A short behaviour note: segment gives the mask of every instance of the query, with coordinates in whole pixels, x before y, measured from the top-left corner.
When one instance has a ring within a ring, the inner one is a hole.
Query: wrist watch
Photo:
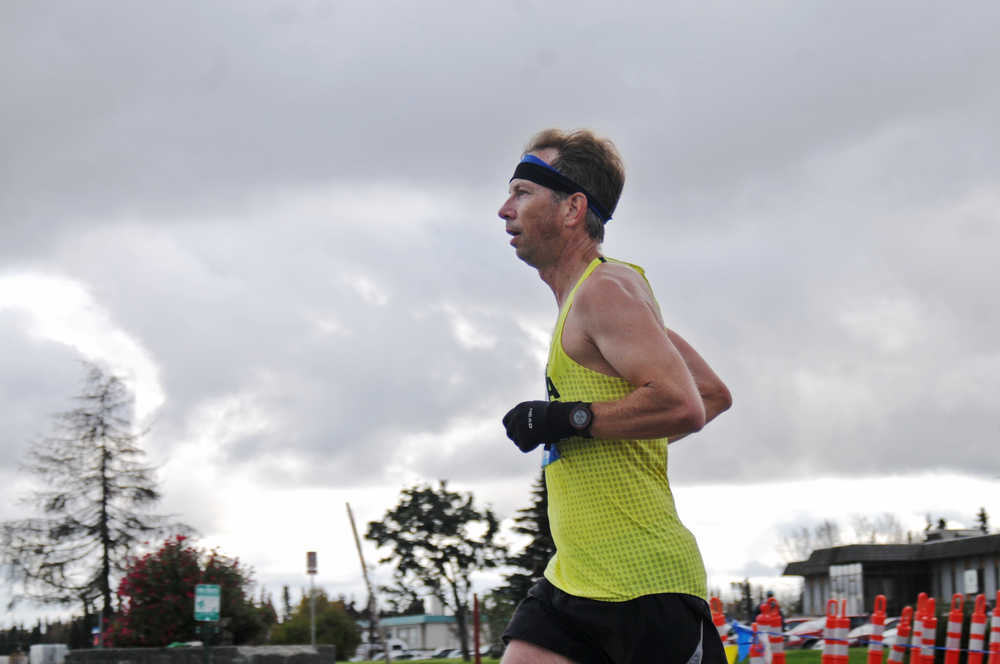
[[[578,403],[573,407],[569,413],[569,422],[571,427],[579,435],[586,437],[591,437],[589,430],[593,419],[593,415],[589,403]]]

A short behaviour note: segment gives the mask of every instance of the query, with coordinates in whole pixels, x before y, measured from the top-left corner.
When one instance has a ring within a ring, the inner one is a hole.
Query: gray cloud
[[[157,368],[165,397],[147,442],[154,457],[167,460],[194,441],[211,439],[220,464],[267,487],[380,485],[402,468],[420,477],[513,489],[492,499],[507,506],[524,503],[537,463],[512,451],[498,418],[518,400],[542,397],[542,356],[555,313],[551,295],[532,271],[514,259],[496,214],[514,162],[530,134],[547,125],[596,127],[619,143],[630,173],[621,206],[608,230],[607,253],[645,266],[668,322],[701,351],[733,388],[735,408],[700,434],[671,447],[671,472],[678,485],[947,469],[980,476],[1000,476],[990,442],[996,438],[1000,316],[995,303],[994,249],[1000,244],[998,135],[1000,48],[993,32],[1000,8],[982,1],[955,11],[907,3],[708,8],[575,6],[573,19],[563,6],[525,1],[501,6],[322,3],[191,3],[149,8],[118,3],[38,7],[25,1],[0,8],[0,72],[8,101],[0,134],[0,278],[27,273],[53,275],[82,284],[116,329],[141,345]],[[0,300],[0,413],[6,429],[2,476],[14,477],[17,458],[77,390],[79,349],[32,334],[30,315]],[[758,563],[740,573],[764,574]]]

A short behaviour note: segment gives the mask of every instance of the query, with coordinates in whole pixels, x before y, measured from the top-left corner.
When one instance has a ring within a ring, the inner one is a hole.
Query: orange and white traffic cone
[[[725,644],[729,632],[731,627],[726,621],[721,600],[717,597],[710,598],[710,606],[713,622],[718,632],[721,641]]]
[[[868,664],[882,664],[883,658],[883,636],[886,614],[886,597],[883,595],[877,595],[875,599],[873,612],[871,618],[872,631],[869,638],[868,649]]]
[[[989,647],[990,655],[988,660],[988,664],[1000,664],[1000,590],[998,590],[991,620],[991,633]]]
[[[824,629],[824,645],[821,658],[821,664],[836,664],[836,659],[835,642],[838,618],[837,613],[837,600],[830,599],[827,606],[826,621]]]
[[[911,635],[913,612],[913,608],[907,605],[903,610],[900,622],[897,629],[897,636],[892,646],[888,659],[888,664],[902,664],[905,655],[909,645],[909,639]]]
[[[767,621],[768,636],[771,653],[771,664],[786,664],[786,657],[784,651],[784,636],[781,629],[782,622],[778,602],[772,598],[769,603]]]
[[[928,596],[926,592],[921,592],[918,596],[914,618],[911,645],[910,664],[921,664],[920,654],[923,643],[923,628]]]
[[[968,644],[968,651],[967,664],[981,664],[983,657],[986,623],[986,599],[984,594],[979,594],[976,598],[974,606],[974,610],[970,622],[970,628]]]
[[[957,593],[952,596],[951,607],[948,619],[945,646],[945,664],[958,664],[960,656],[960,649],[964,618],[964,595]]]
[[[847,616],[846,599],[841,601],[841,610],[840,615],[837,620],[836,645],[836,659],[835,664],[848,664],[849,657],[848,642],[847,637],[850,630],[850,620]]]
[[[934,598],[928,598],[923,622],[922,637],[922,646],[920,652],[920,656],[922,664],[933,664],[934,660],[936,641],[936,633],[938,620],[936,616],[936,602]]]
[[[763,642],[761,641],[758,629],[758,622],[752,623],[753,639],[750,647],[749,656],[750,664],[765,664]]]

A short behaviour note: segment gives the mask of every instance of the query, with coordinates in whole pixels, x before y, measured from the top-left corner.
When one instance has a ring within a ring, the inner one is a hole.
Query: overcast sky
[[[550,290],[512,253],[497,212],[521,149],[543,127],[589,127],[617,142],[628,168],[624,196],[606,234],[605,253],[645,266],[667,321],[702,353],[734,392],[734,409],[670,450],[671,475],[682,517],[699,538],[713,583],[780,573],[773,541],[789,527],[868,512],[894,511],[907,528],[921,529],[927,512],[970,527],[980,505],[1000,518],[1000,315],[996,264],[1000,246],[1000,5],[992,2],[738,2],[617,4],[582,2],[438,3],[313,1],[132,3],[8,1],[0,5],[0,412],[0,519],[25,516],[15,499],[30,487],[17,468],[31,440],[50,432],[51,414],[71,408],[84,374],[79,360],[99,362],[130,381],[164,495],[161,511],[176,513],[211,543],[255,567],[258,580],[278,595],[282,584],[305,585],[304,551],[319,550],[321,584],[331,592],[365,596],[343,504],[350,500],[362,524],[391,509],[404,485],[443,478],[508,518],[528,503],[540,455],[521,455],[505,437],[499,419],[516,402],[544,397],[543,362],[556,308]]]

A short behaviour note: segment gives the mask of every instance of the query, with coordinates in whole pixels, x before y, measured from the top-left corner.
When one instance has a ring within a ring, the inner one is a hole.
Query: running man
[[[539,581],[520,604],[503,636],[508,645],[502,664],[688,664],[724,662],[724,654],[706,602],[706,575],[696,540],[678,519],[667,477],[667,444],[697,431],[731,405],[729,390],[693,348],[664,324],[660,310],[641,268],[602,256],[603,229],[615,210],[624,182],[624,167],[614,144],[587,131],[565,132],[551,129],[534,136],[509,182],[509,197],[499,211],[518,257],[536,270],[555,295],[559,310],[546,367],[547,401],[522,401],[502,418],[508,435],[523,453],[542,446],[551,528],[557,551]]]

